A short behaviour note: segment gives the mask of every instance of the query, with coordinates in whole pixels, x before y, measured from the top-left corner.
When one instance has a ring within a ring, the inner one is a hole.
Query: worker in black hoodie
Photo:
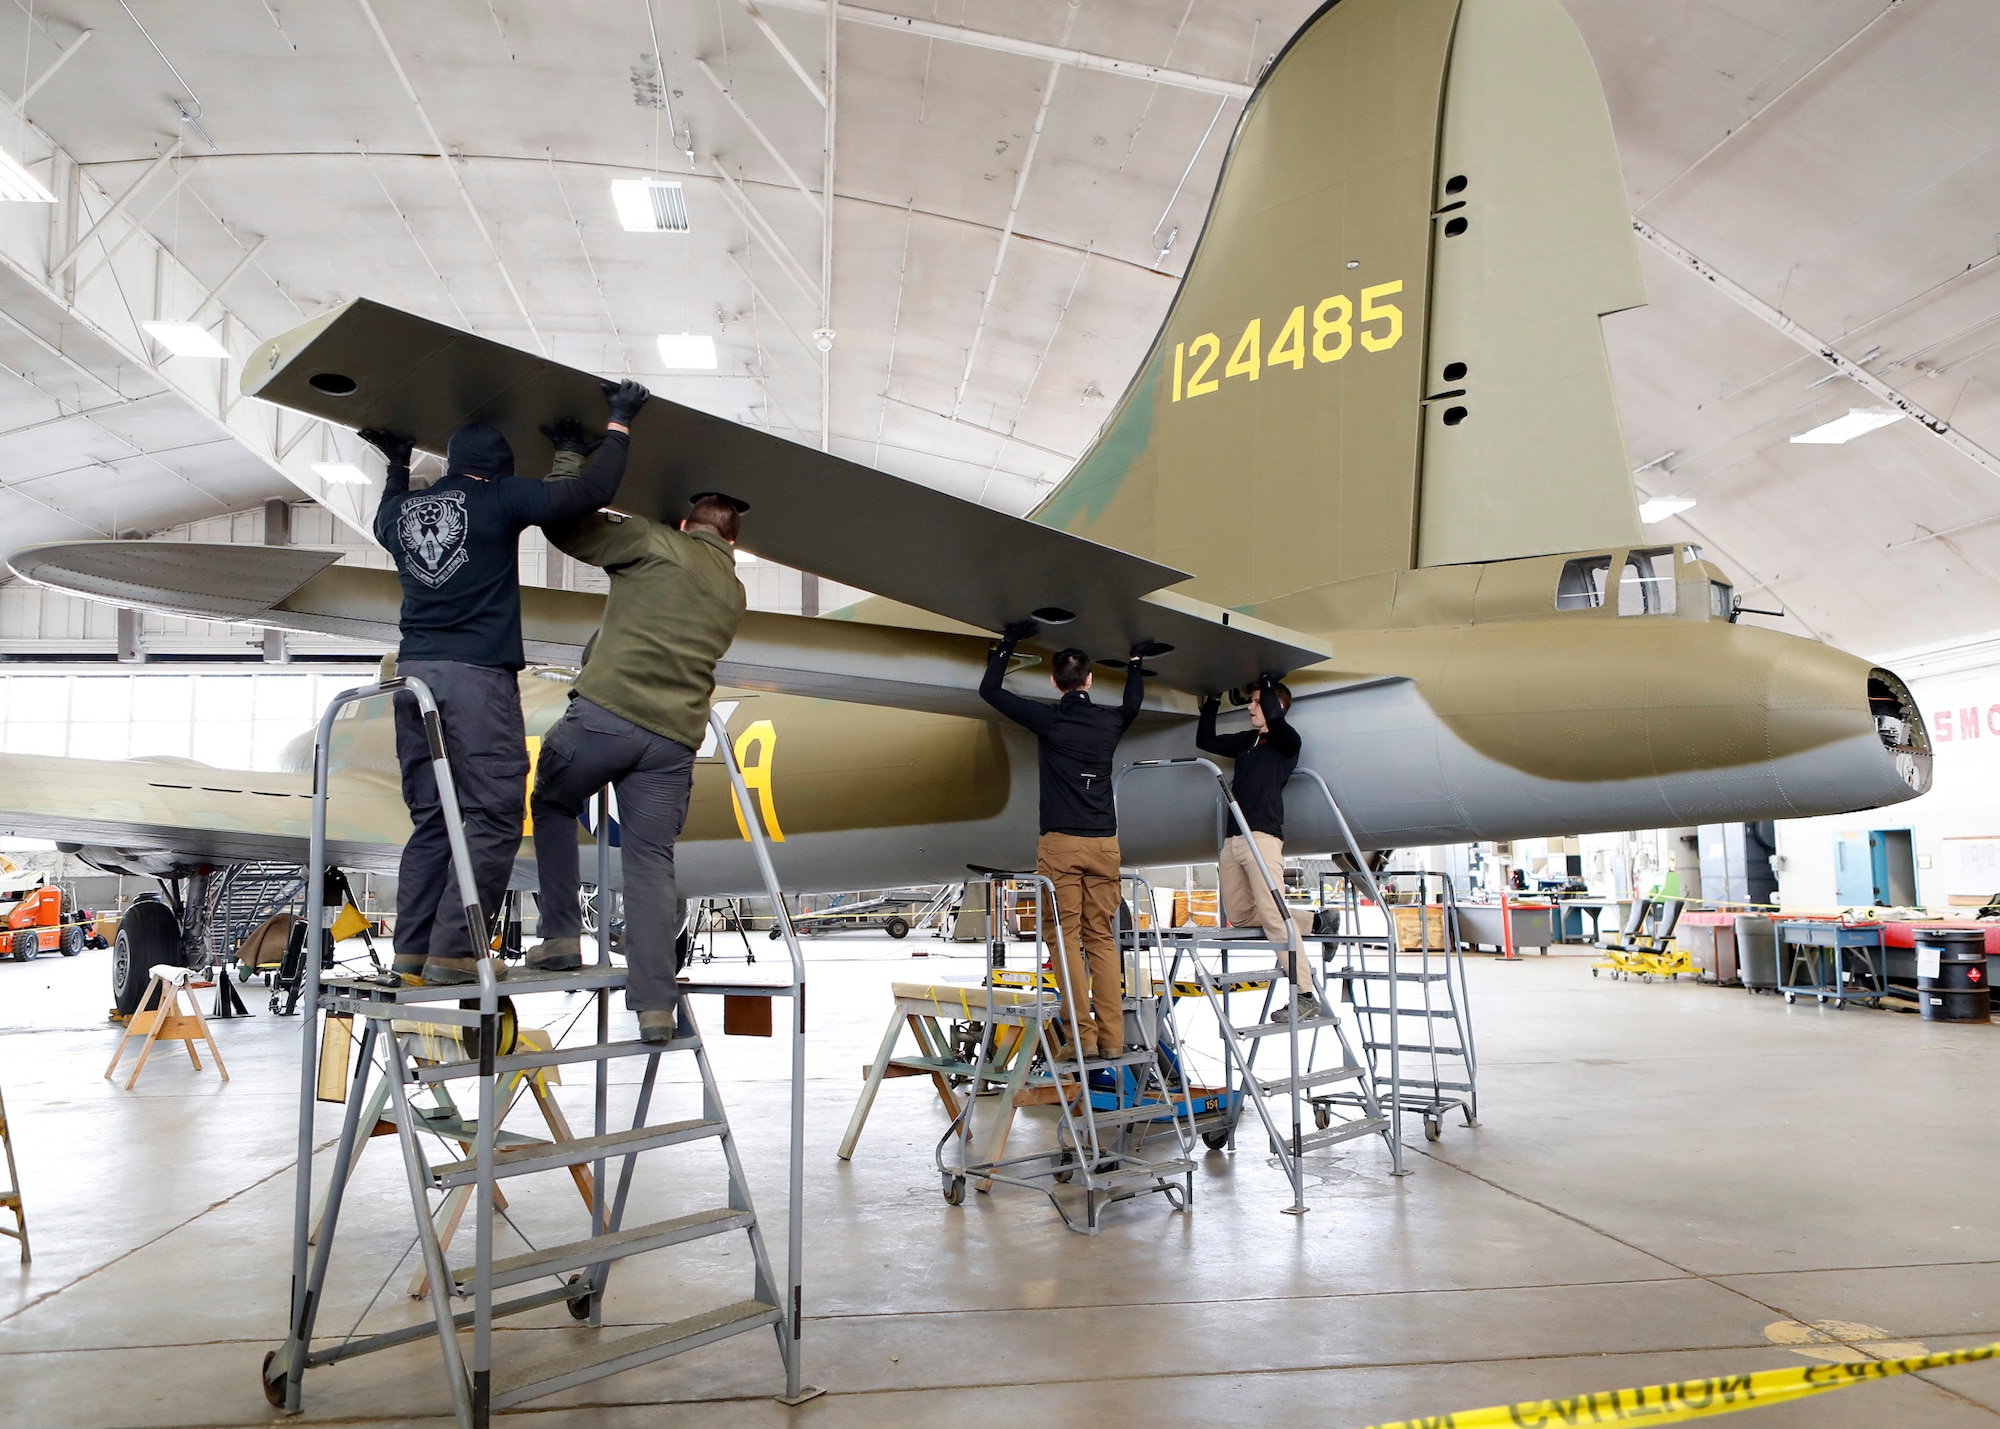
[[[542,481],[515,476],[512,449],[501,431],[484,423],[466,423],[448,439],[445,476],[420,492],[409,488],[413,440],[379,429],[359,433],[388,459],[388,476],[373,530],[395,561],[403,589],[397,673],[424,681],[437,701],[479,897],[489,923],[496,919],[521,842],[528,767],[518,681],[524,662],[518,584],[518,539],[525,528],[571,520],[611,501],[624,475],[631,423],[650,394],[629,379],[610,391],[607,437],[579,476]],[[434,986],[472,983],[481,949],[471,947],[426,737],[413,700],[393,702],[402,788],[414,827],[401,857],[394,939],[396,972]]]
[[[1293,698],[1289,689],[1271,677],[1261,681],[1250,707],[1251,730],[1218,736],[1216,725],[1221,696],[1211,694],[1201,702],[1196,745],[1202,752],[1235,760],[1232,793],[1255,840],[1256,855],[1238,828],[1230,827],[1217,863],[1223,911],[1232,927],[1260,926],[1266,938],[1282,946],[1288,942],[1288,908],[1274,901],[1258,867],[1258,856],[1282,888],[1284,788],[1297,766],[1303,741],[1285,719]],[[1298,1016],[1302,1022],[1322,1015],[1307,968],[1290,965],[1287,970],[1298,990]],[[1291,1015],[1288,1005],[1278,1015],[1280,1021]]]

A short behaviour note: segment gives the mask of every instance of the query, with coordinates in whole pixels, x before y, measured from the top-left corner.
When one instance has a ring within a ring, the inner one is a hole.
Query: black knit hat
[[[495,478],[514,475],[514,456],[510,444],[498,429],[486,423],[468,423],[457,429],[449,439],[446,456],[447,476],[466,474]]]

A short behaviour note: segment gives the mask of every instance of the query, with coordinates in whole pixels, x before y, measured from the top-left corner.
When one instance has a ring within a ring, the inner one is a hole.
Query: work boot
[[[477,959],[472,957],[456,958],[433,958],[426,959],[422,968],[421,977],[425,986],[455,986],[477,983]]]
[[[527,953],[526,966],[532,972],[561,972],[581,969],[582,963],[579,937],[571,936],[544,939]]]
[[[1324,1017],[1324,1012],[1313,993],[1299,993],[1297,1000],[1297,1020],[1302,1023]],[[1275,1023],[1289,1023],[1292,1019],[1292,1007],[1288,1004],[1281,1004],[1272,1017]]]
[[[671,1010],[640,1010],[637,1015],[641,1041],[651,1044],[663,1044],[672,1041],[676,1033],[676,1013]]]

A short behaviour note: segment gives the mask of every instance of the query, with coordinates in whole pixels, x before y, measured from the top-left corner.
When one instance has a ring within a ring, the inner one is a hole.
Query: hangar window
[[[1669,547],[1631,551],[1626,556],[1620,579],[1618,612],[1620,616],[1670,614],[1676,609],[1674,551]]]
[[[1604,604],[1611,558],[1607,556],[1575,558],[1565,564],[1559,578],[1556,603],[1557,610],[1569,610],[1598,608]]]

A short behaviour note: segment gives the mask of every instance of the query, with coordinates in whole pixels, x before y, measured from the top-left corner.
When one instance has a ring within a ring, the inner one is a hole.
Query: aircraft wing
[[[639,415],[618,507],[657,519],[678,520],[694,492],[721,489],[752,504],[741,545],[775,561],[989,630],[1042,609],[1074,613],[1049,638],[1113,658],[1143,639],[1173,645],[1157,666],[1164,678],[1188,690],[1242,686],[1266,670],[1293,670],[1321,661],[1329,653],[1304,636],[1193,601],[1152,594],[1189,578],[1186,573],[656,396]],[[355,299],[261,346],[244,368],[244,393],[353,428],[374,427],[410,434],[424,450],[441,453],[452,431],[467,421],[486,421],[506,433],[521,473],[545,472],[553,454],[538,425],[564,415],[596,420],[604,409],[599,380],[588,373],[364,299]]]
[[[6,833],[51,839],[141,875],[163,871],[148,864],[148,854],[191,863],[221,864],[277,858],[304,862],[311,814],[311,779],[306,773],[258,773],[215,769],[189,761],[140,759],[119,761],[0,754],[0,779],[6,790],[0,826]],[[330,802],[329,848],[343,867],[392,873],[409,827],[398,790],[391,782],[359,774],[342,776],[343,790]]]
[[[301,548],[130,541],[84,541],[25,548],[10,560],[17,576],[65,592],[179,613],[377,641],[387,649],[395,646],[401,587],[393,570],[329,564],[338,553]],[[717,680],[724,687],[974,717],[993,714],[976,695],[990,642],[982,636],[749,611],[731,648],[717,667]],[[529,587],[522,590],[524,641],[530,660],[575,666],[602,617],[601,595]],[[1152,708],[1188,714],[1193,706],[1165,690],[1147,701]],[[1042,669],[1021,676],[1023,693],[1041,693]]]

